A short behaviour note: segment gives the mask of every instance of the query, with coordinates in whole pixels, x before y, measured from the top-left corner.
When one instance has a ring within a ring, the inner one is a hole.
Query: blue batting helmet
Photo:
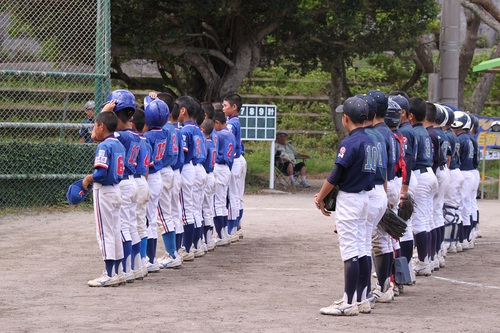
[[[146,125],[151,128],[156,127],[163,127],[168,120],[169,119],[170,111],[167,104],[163,101],[157,98],[153,99],[147,95],[144,101],[144,109],[146,120]]]
[[[116,106],[114,107],[113,111],[116,112],[126,108],[132,108],[135,110],[136,106],[136,102],[135,97],[130,91],[122,89],[118,90],[116,90],[110,93],[108,97],[108,102],[112,100],[117,100]]]

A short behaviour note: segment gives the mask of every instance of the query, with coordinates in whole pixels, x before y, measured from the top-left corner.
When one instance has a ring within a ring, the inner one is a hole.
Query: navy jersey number
[[[378,155],[378,151],[376,147],[370,145],[366,145],[368,146],[365,146],[365,157],[363,167],[363,171],[366,172],[375,172],[377,166],[377,162],[379,162],[381,166],[382,162]]]

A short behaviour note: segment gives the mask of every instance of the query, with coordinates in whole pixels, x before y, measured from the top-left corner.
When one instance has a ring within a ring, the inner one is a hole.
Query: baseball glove
[[[324,199],[323,201],[324,203],[324,207],[326,211],[335,211],[336,207],[336,200],[339,190],[339,189],[338,185],[334,185],[334,187],[327,195]]]
[[[406,222],[392,211],[391,209],[387,208],[379,224],[383,229],[385,231],[391,236],[398,239],[404,234],[407,226]]]
[[[415,204],[414,200],[410,193],[405,193],[401,195],[401,198],[398,210],[398,216],[402,218],[405,221],[409,220],[412,215],[414,210]]]

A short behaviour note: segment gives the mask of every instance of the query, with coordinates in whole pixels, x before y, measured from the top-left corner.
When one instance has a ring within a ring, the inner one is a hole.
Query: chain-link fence
[[[86,101],[93,100],[97,106],[101,105],[109,90],[110,45],[109,0],[3,0],[0,4],[0,207],[52,205],[64,202],[67,186],[84,174],[91,172],[95,144],[80,144],[80,139],[91,127],[92,112],[85,112]]]

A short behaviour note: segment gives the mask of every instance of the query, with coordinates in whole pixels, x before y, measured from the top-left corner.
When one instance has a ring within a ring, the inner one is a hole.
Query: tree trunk
[[[260,59],[260,50],[255,50],[255,46],[251,45],[252,41],[249,40],[240,44],[234,59],[235,66],[233,68],[229,68],[227,74],[222,78],[220,87],[218,91],[218,96],[213,96],[216,98],[221,98],[230,93],[234,93],[243,82],[245,78],[254,68],[254,63],[259,63]]]
[[[401,90],[406,92],[419,80],[423,73],[424,72],[423,69],[417,60],[416,62],[415,60],[415,69],[412,74],[412,75],[408,80],[401,88]]]
[[[347,133],[342,124],[342,114],[336,112],[335,110],[338,105],[342,104],[343,100],[343,92],[347,90],[344,84],[345,80],[344,80],[342,68],[343,64],[343,59],[339,56],[335,57],[335,63],[331,65],[329,70],[331,78],[331,89],[329,95],[329,99],[328,104],[330,108],[331,112],[331,118],[336,132],[340,141],[346,137]]]
[[[464,88],[465,80],[472,62],[476,45],[478,34],[479,28],[481,21],[480,17],[469,10],[464,8],[466,19],[467,26],[465,39],[462,43],[462,46],[460,51],[459,68],[458,98],[458,107],[463,109],[465,105],[464,98]]]
[[[481,114],[484,104],[488,96],[490,90],[493,84],[496,73],[484,73],[481,78],[479,82],[476,86],[473,93],[468,105],[468,110],[475,114]],[[500,42],[497,43],[495,51],[491,55],[490,59],[500,57]]]

